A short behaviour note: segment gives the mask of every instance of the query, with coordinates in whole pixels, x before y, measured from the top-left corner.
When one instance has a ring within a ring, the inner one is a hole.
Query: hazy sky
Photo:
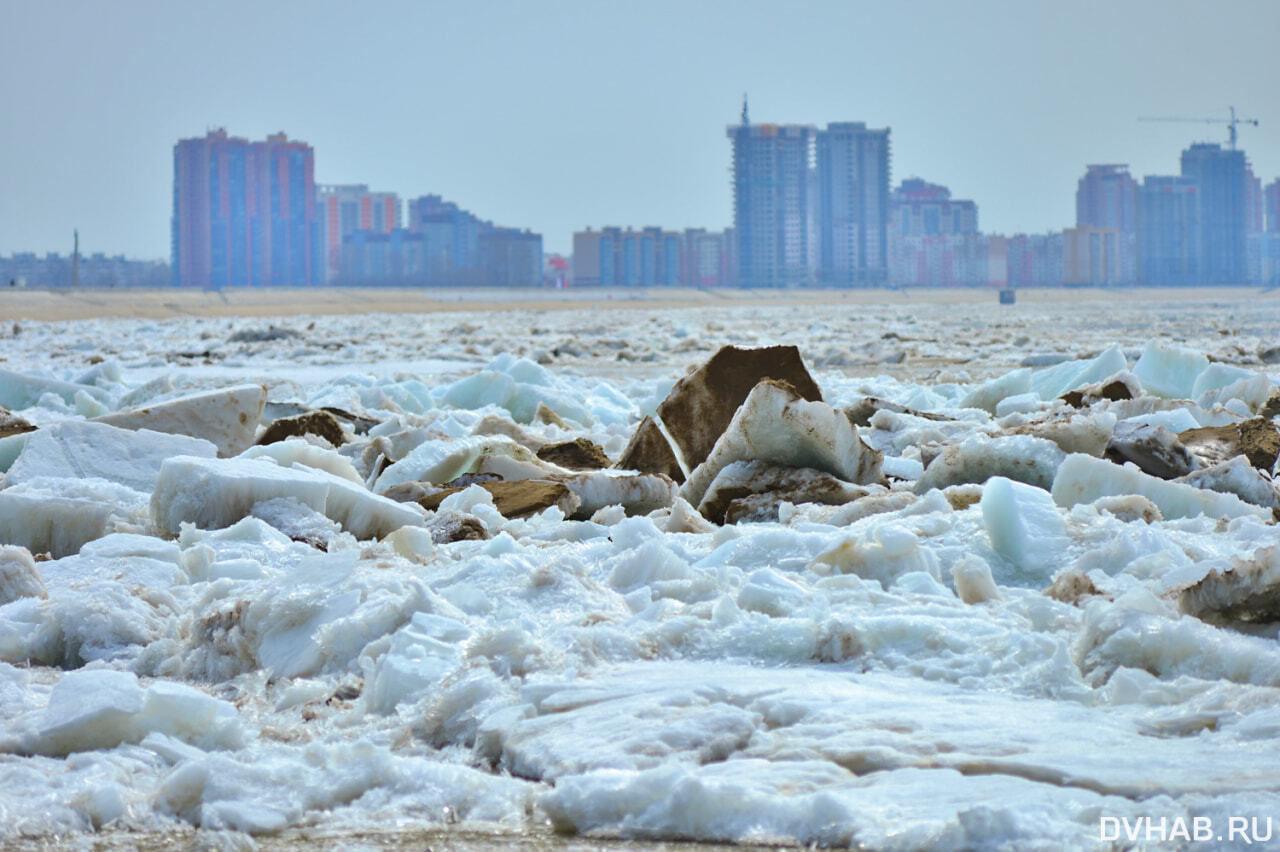
[[[1074,224],[1074,187],[1087,162],[1129,162],[1135,175],[1177,173],[1179,152],[1192,140],[1226,141],[1226,126],[1137,122],[1138,115],[1225,117],[1228,104],[1262,124],[1240,129],[1241,143],[1265,184],[1280,175],[1280,1],[1180,3],[1168,0],[1027,2],[697,2],[317,2],[0,2],[0,252],[70,250],[72,227],[80,228],[82,251],[168,257],[173,144],[216,126],[255,140],[280,129],[315,146],[318,182],[363,183],[407,197],[436,192],[499,224],[534,228],[551,251],[568,251],[573,230],[593,224],[725,227],[731,221],[727,124],[735,122],[746,90],[753,121],[816,123],[850,120],[891,127],[893,181],[920,175],[978,203],[981,228],[989,232],[1044,231]]]

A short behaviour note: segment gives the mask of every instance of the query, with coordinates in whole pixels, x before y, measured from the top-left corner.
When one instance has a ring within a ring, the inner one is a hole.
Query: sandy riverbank
[[[136,318],[331,315],[374,313],[428,313],[489,310],[540,311],[582,308],[636,308],[655,309],[778,304],[847,305],[938,304],[997,305],[994,289],[751,290],[672,288],[627,290],[590,288],[560,290],[488,288],[419,290],[402,288],[275,288],[208,291],[193,290],[27,289],[0,291],[0,320],[61,321],[105,317]],[[1212,301],[1248,298],[1280,298],[1280,292],[1265,293],[1249,288],[1121,289],[1020,289],[1019,303],[1083,302],[1149,304],[1156,301]]]

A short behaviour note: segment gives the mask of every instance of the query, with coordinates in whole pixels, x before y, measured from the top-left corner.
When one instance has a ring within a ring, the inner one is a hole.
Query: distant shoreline
[[[318,288],[282,287],[212,291],[179,288],[137,289],[97,288],[65,289],[0,288],[0,321],[66,321],[105,318],[161,319],[183,317],[276,317],[312,315],[489,311],[547,311],[581,309],[666,309],[780,305],[966,304],[1010,311],[1011,307],[997,305],[997,287],[812,289],[662,288],[406,288],[402,287]],[[1059,302],[1140,303],[1280,298],[1280,289],[1241,286],[1180,288],[1017,288],[1018,303],[1038,304]]]

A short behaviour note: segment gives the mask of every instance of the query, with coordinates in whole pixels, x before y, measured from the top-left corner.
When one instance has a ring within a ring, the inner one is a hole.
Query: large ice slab
[[[1133,373],[1138,377],[1147,393],[1160,397],[1186,399],[1196,396],[1196,384],[1200,376],[1210,366],[1207,357],[1201,352],[1152,340],[1148,342],[1133,369]]]
[[[984,527],[995,551],[1011,563],[1018,572],[1013,577],[997,577],[1004,582],[1040,586],[1047,584],[1053,567],[1062,559],[1069,543],[1064,522],[1058,507],[1047,490],[1001,477],[993,477],[986,482],[980,503]]]
[[[221,456],[234,456],[253,444],[262,411],[266,401],[266,391],[263,386],[248,384],[192,395],[113,413],[95,419],[99,422],[128,429],[145,429],[202,438],[213,443]]]
[[[101,422],[63,421],[43,428],[29,434],[24,448],[4,478],[5,487],[12,486],[40,477],[84,478],[95,477],[119,483],[138,491],[147,492],[152,490],[161,465],[166,458],[181,455],[215,458],[218,449],[206,440],[144,429],[136,431],[114,427]]]
[[[417,507],[399,503],[377,495],[346,479],[315,469],[283,467],[267,459],[210,459],[182,456],[164,461],[151,501],[151,511],[157,527],[175,535],[183,522],[191,522],[202,528],[219,528],[229,526],[250,514],[257,503],[277,498],[290,498],[328,517],[359,538],[381,537],[402,526],[420,522],[423,516]]]
[[[1029,435],[1010,435],[995,437],[975,435],[956,445],[946,447],[927,467],[915,487],[916,492],[922,494],[933,488],[942,488],[959,483],[981,483],[993,476],[1001,476],[1046,489],[1051,485],[1057,470],[1066,455],[1053,441]]]
[[[1270,510],[1248,504],[1234,495],[1205,490],[1184,484],[1166,481],[1142,472],[1131,464],[1120,465],[1082,454],[1072,454],[1067,457],[1059,468],[1052,487],[1053,500],[1060,506],[1070,506],[1082,503],[1090,503],[1102,497],[1135,494],[1143,496],[1154,502],[1166,519],[1190,517],[1201,515],[1230,518],[1250,516],[1266,520],[1272,518]]]
[[[160,681],[144,688],[133,673],[106,669],[68,671],[55,685],[30,750],[36,753],[60,756],[78,752],[113,748],[123,743],[136,743],[150,733],[166,734],[205,748],[233,748],[243,744],[244,732],[233,705],[184,684]]]
[[[733,462],[759,460],[795,467],[808,467],[827,472],[856,484],[874,482],[880,477],[882,454],[863,443],[856,428],[842,412],[825,403],[806,401],[789,386],[766,380],[755,386],[741,406],[705,461],[692,472],[681,490],[681,497],[696,506],[720,470]]]
[[[68,404],[75,404],[77,394],[85,394],[90,398],[100,403],[108,401],[110,397],[106,391],[97,387],[40,376],[21,373],[6,369],[0,369],[0,406],[13,410],[19,410],[38,405],[45,394],[52,393]]]
[[[1120,346],[1111,346],[1094,358],[1066,361],[1035,373],[1031,380],[1032,389],[1044,400],[1054,399],[1066,392],[1097,383],[1127,369],[1127,361]]]
[[[959,402],[960,408],[977,408],[995,415],[997,406],[1004,399],[1025,394],[1032,390],[1031,378],[1032,372],[1029,368],[1022,368],[992,379],[970,390]]]

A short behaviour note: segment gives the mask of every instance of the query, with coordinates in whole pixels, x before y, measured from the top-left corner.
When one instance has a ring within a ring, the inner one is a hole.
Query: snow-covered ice
[[[943,304],[845,307],[836,299],[820,312],[801,306],[364,317],[197,319],[28,323],[3,337],[0,404],[39,428],[0,445],[0,843],[88,844],[90,833],[199,830],[231,847],[289,829],[343,832],[395,826],[567,832],[623,838],[832,845],[874,849],[1121,849],[1100,835],[1100,819],[1274,817],[1280,808],[1280,564],[1276,530],[1277,382],[1258,353],[1273,345],[1280,312],[1269,300],[1135,303],[1105,316],[1075,302],[1025,303],[979,317]],[[586,437],[616,463],[644,415],[655,417],[680,377],[724,346],[796,345],[824,401],[799,400],[789,384],[759,383],[680,486],[660,470],[570,470],[538,456],[545,445]],[[573,499],[507,518],[484,483],[543,479],[568,489]],[[342,429],[256,445],[271,421],[322,407]],[[1248,455],[1186,429],[1248,427]],[[430,511],[411,501],[445,486],[456,488]]]

